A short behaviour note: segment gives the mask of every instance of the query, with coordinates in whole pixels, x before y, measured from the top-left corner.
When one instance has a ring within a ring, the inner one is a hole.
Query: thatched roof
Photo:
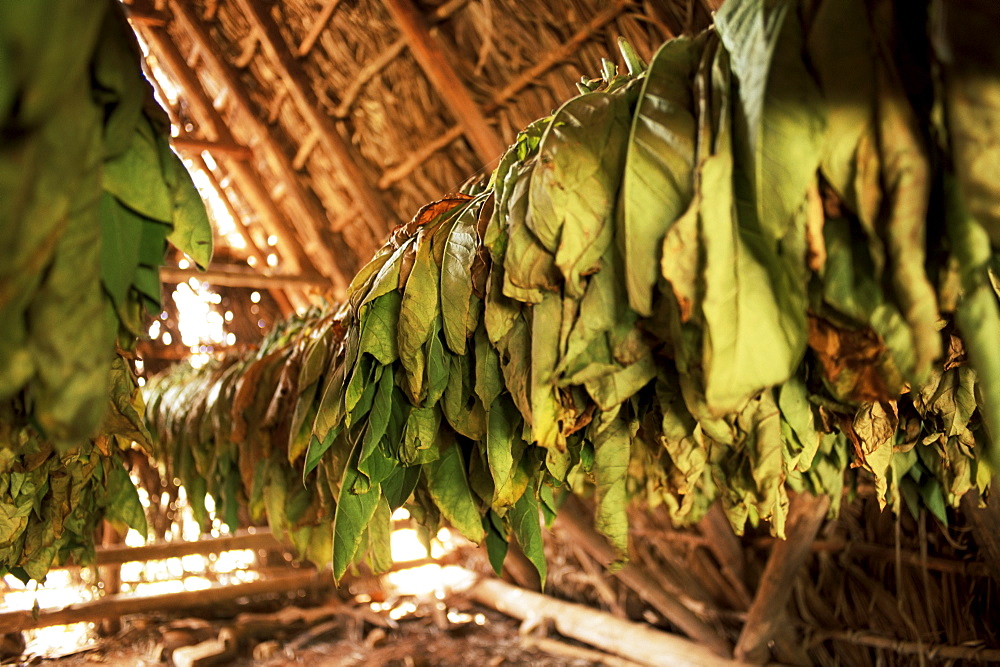
[[[457,189],[468,178],[487,173],[519,130],[575,94],[574,81],[597,75],[602,57],[617,57],[616,39],[623,35],[646,60],[669,37],[707,27],[715,0],[638,1],[553,0],[525,3],[512,0],[451,0],[447,1],[377,0],[134,0],[127,2],[132,22],[148,49],[148,63],[178,130],[174,148],[206,173],[209,186],[221,194],[222,218],[233,217],[237,226],[218,235],[216,259],[206,279],[213,284],[270,287],[285,311],[306,305],[309,291],[337,297],[394,226],[410,219],[419,207]],[[167,282],[184,280],[189,274],[181,267],[163,271]]]

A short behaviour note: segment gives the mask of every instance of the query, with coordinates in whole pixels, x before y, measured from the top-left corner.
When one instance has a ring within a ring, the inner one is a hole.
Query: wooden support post
[[[313,286],[320,288],[330,288],[329,281],[319,274],[305,275],[267,275],[245,270],[218,268],[209,268],[206,272],[193,269],[182,269],[170,266],[165,266],[160,268],[160,280],[165,283],[181,283],[193,278],[208,284],[235,287],[249,287],[263,289],[282,289],[290,287],[299,288]]]
[[[451,64],[441,46],[430,33],[425,20],[410,0],[383,0],[384,5],[390,13],[406,39],[411,51],[418,63],[461,127],[477,155],[485,166],[493,164],[506,149],[506,144],[493,127],[488,124],[485,115],[473,99]]]
[[[720,657],[706,646],[681,637],[656,630],[646,625],[619,619],[611,615],[582,605],[560,601],[545,595],[525,590],[495,579],[484,579],[474,586],[469,593],[471,598],[503,613],[522,620],[534,620],[550,619],[558,632],[564,635],[642,664],[710,667],[735,665],[734,661]]]
[[[729,655],[731,650],[729,643],[713,628],[697,616],[663,588],[649,573],[632,562],[613,572],[619,580],[691,638],[696,640],[719,656]],[[616,555],[610,544],[592,526],[592,515],[578,498],[571,496],[564,505],[557,516],[555,527],[565,535],[565,539],[579,546],[605,567],[616,561]]]
[[[169,611],[208,606],[256,595],[294,592],[303,589],[316,589],[333,587],[333,580],[329,572],[304,571],[294,574],[241,584],[219,585],[203,590],[161,594],[121,594],[54,609],[41,609],[36,618],[31,609],[0,612],[0,627],[6,632],[15,632],[30,629],[120,617],[125,615]]]
[[[257,116],[242,85],[227,62],[220,56],[205,28],[188,5],[189,0],[170,0],[169,5],[179,25],[200,49],[203,62],[210,67],[215,75],[226,88],[229,96],[245,119],[250,132],[255,136],[273,162],[291,198],[300,210],[300,215],[291,215],[289,220],[303,241],[303,247],[319,270],[330,277],[338,293],[342,295],[348,283],[331,251],[325,244],[319,234],[319,229],[329,224],[329,217],[311,193],[306,192],[292,166],[291,161]]]
[[[699,524],[699,528],[706,539],[706,546],[718,564],[720,572],[729,585],[734,595],[741,602],[740,609],[747,609],[751,603],[751,597],[746,587],[744,555],[741,543],[734,533],[731,525],[723,509],[720,501],[716,501]]]
[[[215,109],[197,76],[169,36],[160,28],[149,28],[141,32],[162,65],[186,93],[185,100],[198,123],[210,137],[225,143],[236,143],[220,113]],[[312,266],[312,262],[304,253],[302,247],[295,234],[285,223],[286,216],[277,206],[261,183],[258,174],[243,160],[230,160],[226,164],[241,193],[248,201],[253,210],[259,214],[266,229],[278,237],[283,258],[290,264],[289,269],[296,272]]]
[[[102,584],[104,597],[110,597],[119,594],[121,590],[121,570],[120,565],[109,565],[102,565],[99,569],[100,584]],[[102,523],[102,535],[101,544],[103,548],[113,547],[123,543],[123,536],[105,519]],[[109,617],[103,619],[99,627],[100,634],[106,637],[116,635],[121,629],[121,622],[119,617]]]
[[[315,133],[319,135],[320,142],[335,165],[338,174],[344,181],[348,190],[364,211],[363,219],[369,226],[375,239],[380,238],[387,234],[395,217],[380,195],[370,184],[373,179],[358,166],[360,157],[340,134],[330,117],[321,112],[315,96],[300,65],[294,58],[286,45],[274,20],[268,12],[261,9],[259,3],[254,0],[235,0],[245,17],[260,34],[262,47],[284,82],[290,95]]]
[[[736,644],[735,655],[738,660],[762,664],[768,658],[768,643],[773,639],[785,617],[784,610],[793,591],[794,582],[811,551],[811,545],[829,509],[829,497],[824,495],[818,497],[803,493],[793,497],[787,523],[787,539],[776,544],[766,565],[759,588],[747,616],[747,621]]]

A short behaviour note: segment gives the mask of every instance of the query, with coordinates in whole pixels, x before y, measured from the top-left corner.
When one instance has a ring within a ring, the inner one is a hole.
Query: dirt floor
[[[51,665],[82,666],[96,664],[122,666],[184,664],[183,647],[217,640],[228,628],[237,636],[235,652],[219,656],[213,664],[277,666],[291,665],[344,667],[366,665],[395,667],[528,665],[546,667],[569,665],[581,667],[602,663],[561,655],[557,656],[527,647],[534,638],[521,636],[518,621],[455,596],[446,601],[397,600],[395,609],[408,612],[396,622],[387,611],[373,611],[369,605],[324,607],[330,611],[322,621],[322,607],[309,608],[318,622],[311,624],[281,622],[292,615],[285,612],[253,613],[226,619],[130,617],[123,620],[123,629],[112,637],[98,638],[95,630],[92,644],[67,655],[53,652],[47,657],[26,655],[2,663],[8,665]],[[568,647],[574,646],[572,641],[559,639]],[[178,662],[172,660],[176,651]]]

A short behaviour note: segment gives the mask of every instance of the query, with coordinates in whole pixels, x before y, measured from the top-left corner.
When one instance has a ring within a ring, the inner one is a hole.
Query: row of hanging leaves
[[[1000,395],[1000,327],[996,279],[1000,191],[992,178],[999,153],[996,68],[975,69],[968,43],[954,50],[963,9],[943,5],[930,21],[917,6],[883,0],[730,2],[704,34],[665,43],[646,68],[626,46],[627,76],[606,63],[603,79],[581,83],[582,94],[522,131],[485,186],[429,205],[391,238],[354,280],[339,311],[299,319],[251,358],[164,377],[150,386],[150,424],[161,440],[161,462],[174,466],[188,487],[218,497],[234,522],[241,502],[291,535],[315,561],[332,561],[335,577],[364,555],[377,567],[388,563],[389,517],[404,503],[431,530],[443,520],[486,548],[498,568],[513,537],[545,578],[539,515],[551,522],[563,490],[593,491],[597,526],[625,557],[629,499],[666,505],[677,521],[696,521],[718,498],[737,531],[762,519],[783,536],[789,490],[829,494],[836,512],[852,467],[871,473],[881,502],[927,507],[942,520],[968,489],[986,491],[1000,458]],[[900,48],[927,41],[929,24],[935,50]]]
[[[123,465],[121,452],[136,442],[147,445],[142,398],[126,358],[143,330],[147,313],[160,313],[159,271],[169,242],[204,268],[211,256],[212,234],[203,204],[184,166],[168,146],[169,122],[143,75],[140,49],[117,1],[63,0],[53,3],[2,2],[0,28],[0,556],[0,574],[12,572],[23,579],[42,578],[53,562],[91,560],[95,530],[103,516],[123,529],[129,526],[145,533],[145,520],[138,496]]]

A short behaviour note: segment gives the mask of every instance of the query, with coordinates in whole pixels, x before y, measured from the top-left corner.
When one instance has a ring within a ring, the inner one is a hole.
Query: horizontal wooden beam
[[[96,565],[113,565],[136,561],[143,562],[192,555],[202,555],[220,553],[225,551],[241,549],[268,549],[279,550],[289,548],[276,539],[269,529],[258,529],[254,534],[246,530],[242,530],[233,535],[189,541],[179,541],[131,547],[126,546],[102,547],[95,549]]]
[[[170,140],[171,146],[180,151],[199,153],[206,151],[214,155],[225,155],[235,159],[248,160],[252,158],[252,152],[248,147],[235,143],[207,140],[188,137],[175,137]]]
[[[333,586],[333,580],[329,572],[324,573],[308,570],[289,575],[259,580],[242,584],[218,585],[202,590],[155,594],[118,594],[54,609],[42,609],[35,613],[31,609],[0,612],[0,627],[5,632],[18,632],[23,630],[119,617],[130,614],[159,612],[209,606],[257,595],[288,593],[303,589],[325,589]]]
[[[314,286],[322,288],[332,288],[330,280],[319,274],[291,275],[268,275],[245,270],[209,268],[206,272],[195,269],[182,269],[175,267],[165,266],[160,269],[160,282],[175,284],[185,282],[192,278],[208,284],[232,287],[254,287],[262,289],[280,289],[286,287],[295,287]]]

